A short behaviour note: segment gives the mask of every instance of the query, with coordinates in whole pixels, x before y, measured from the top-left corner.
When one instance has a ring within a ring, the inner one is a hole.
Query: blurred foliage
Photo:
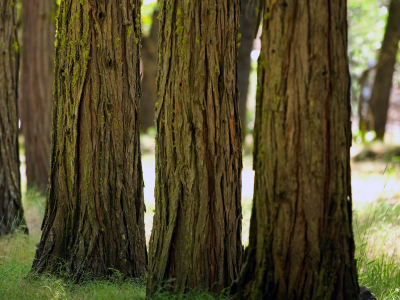
[[[391,0],[348,0],[348,19],[349,29],[348,33],[350,69],[352,80],[352,85],[351,89],[352,93],[352,100],[353,106],[357,107],[357,103],[360,92],[360,87],[358,84],[358,80],[363,72],[367,67],[367,61],[373,59],[378,60],[379,52],[383,38],[388,15],[388,6]]]
[[[141,16],[142,24],[142,31],[144,36],[147,36],[150,32],[151,27],[152,23],[152,17],[154,10],[158,9],[157,0],[144,0],[142,6],[142,18]]]

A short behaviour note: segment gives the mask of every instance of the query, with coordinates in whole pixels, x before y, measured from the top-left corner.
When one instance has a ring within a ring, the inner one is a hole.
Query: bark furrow
[[[230,285],[240,272],[242,257],[241,228],[241,177],[242,163],[241,130],[238,107],[237,68],[238,25],[240,8],[238,0],[200,1],[165,0],[160,2],[160,26],[158,54],[158,80],[157,84],[158,100],[156,108],[157,135],[156,140],[156,185],[155,189],[156,205],[149,251],[149,270],[148,293],[152,293],[169,280],[176,279],[171,283],[177,291],[198,287],[207,288],[217,292]]]
[[[263,8],[262,48],[258,64],[258,86],[256,102],[256,118],[254,130],[254,155],[255,185],[249,242],[245,264],[238,280],[232,287],[232,293],[239,299],[273,299],[278,300],[311,299],[357,299],[358,288],[352,222],[352,210],[349,148],[351,144],[349,77],[347,50],[347,0],[331,1],[327,0],[309,1],[290,0],[282,1],[262,0]]]
[[[138,277],[145,275],[147,258],[144,225],[144,211],[143,188],[139,134],[140,66],[140,0],[93,1],[63,0],[60,6],[57,29],[51,158],[51,166],[45,214],[42,226],[42,235],[33,264],[33,272],[59,272],[60,260],[63,273],[78,279],[85,275],[99,278],[112,274],[116,269],[125,276]]]

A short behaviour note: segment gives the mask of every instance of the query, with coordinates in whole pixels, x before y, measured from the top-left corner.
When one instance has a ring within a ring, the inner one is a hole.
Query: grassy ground
[[[354,208],[354,218],[353,225],[356,242],[356,256],[358,261],[359,275],[359,282],[369,287],[378,299],[400,299],[400,272],[398,267],[400,263],[400,206],[398,201],[400,194],[400,166],[398,156],[393,156],[384,160],[372,161],[352,162],[352,176]],[[92,282],[80,285],[76,285],[64,280],[49,276],[27,276],[31,266],[37,244],[40,238],[40,229],[45,203],[44,197],[31,190],[24,190],[23,203],[26,213],[27,222],[30,232],[28,237],[19,232],[12,236],[0,238],[0,299],[145,299],[145,285],[143,281],[123,280],[117,274],[108,280]],[[248,233],[248,226],[251,210],[251,198],[253,181],[251,167],[251,160],[246,156],[244,160],[243,197],[243,242],[247,245]],[[151,231],[154,202],[152,191],[155,185],[150,182],[154,179],[154,159],[150,153],[143,157],[146,187],[145,194],[147,208],[146,219],[146,233],[149,237]],[[175,296],[163,294],[157,295],[154,299],[215,299],[209,294],[194,291],[188,295]]]
[[[359,282],[369,287],[377,299],[400,299],[400,271],[398,267],[400,263],[400,249],[399,245],[400,239],[400,157],[395,152],[387,151],[387,155],[383,155],[377,160],[362,160],[357,162],[356,158],[352,163],[353,214],[353,227],[356,244],[356,256],[358,264]],[[377,149],[381,150],[379,144]]]
[[[19,231],[12,236],[0,238],[0,299],[129,299],[133,300],[145,299],[145,284],[144,280],[123,280],[118,273],[102,281],[95,281],[83,284],[77,284],[51,276],[36,276],[28,275],[35,254],[36,246],[40,239],[40,228],[43,211],[45,204],[45,198],[31,190],[24,193],[23,202],[26,213],[26,219],[30,232],[28,236]],[[212,295],[206,292],[192,291],[189,294],[176,296],[165,293],[161,293],[154,296],[154,299],[216,299]],[[219,296],[220,300],[225,297]]]
[[[369,287],[374,295],[379,299],[400,299],[400,273],[399,266],[400,260],[398,244],[400,237],[400,224],[399,220],[400,212],[400,206],[381,200],[372,204],[367,204],[362,207],[356,208],[354,216],[354,232],[357,246],[356,251],[356,255],[358,264],[359,280],[360,283]]]
[[[53,277],[47,276],[36,277],[32,276],[27,276],[31,266],[37,244],[40,238],[40,228],[45,202],[44,197],[31,191],[24,193],[23,202],[26,213],[26,218],[30,232],[29,236],[20,233],[0,239],[0,299],[142,299],[145,294],[145,288],[143,284],[130,281],[125,281],[114,279],[113,282],[95,282],[80,286],[72,285],[68,282]]]

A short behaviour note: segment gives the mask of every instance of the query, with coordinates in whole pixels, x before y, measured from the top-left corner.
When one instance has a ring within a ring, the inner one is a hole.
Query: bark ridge
[[[326,0],[312,1],[287,0],[283,1],[262,0],[263,8],[262,48],[258,64],[258,85],[256,103],[256,120],[254,130],[254,155],[255,185],[249,242],[246,259],[241,275],[232,288],[232,293],[239,299],[275,299],[279,300],[302,299],[357,299],[358,290],[354,243],[352,227],[352,210],[349,148],[351,144],[349,77],[347,51],[347,13],[346,0],[330,1]]]
[[[125,276],[138,277],[145,275],[147,259],[145,239],[143,186],[139,134],[140,66],[140,0],[87,1],[63,0],[60,6],[57,29],[51,158],[51,166],[45,215],[42,227],[42,235],[33,264],[33,272],[59,272],[58,265],[60,260],[66,274],[78,279],[87,274],[93,277],[105,277],[117,270]]]
[[[177,291],[198,287],[209,288],[217,293],[230,285],[240,272],[242,257],[241,228],[241,177],[242,163],[241,130],[238,107],[237,66],[238,27],[240,8],[238,0],[207,1],[184,1],[166,0],[160,2],[160,27],[158,51],[158,79],[157,83],[158,101],[156,107],[157,134],[156,141],[156,185],[155,189],[156,205],[149,254],[149,269],[148,294],[152,293],[169,280],[176,279],[171,283]]]

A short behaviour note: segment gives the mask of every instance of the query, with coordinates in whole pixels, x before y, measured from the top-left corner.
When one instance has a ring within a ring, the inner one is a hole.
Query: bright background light
[[[144,0],[143,3],[145,5],[149,5],[157,2],[157,0]]]
[[[257,61],[258,58],[260,54],[260,50],[255,50],[251,51],[251,59],[255,61]]]

